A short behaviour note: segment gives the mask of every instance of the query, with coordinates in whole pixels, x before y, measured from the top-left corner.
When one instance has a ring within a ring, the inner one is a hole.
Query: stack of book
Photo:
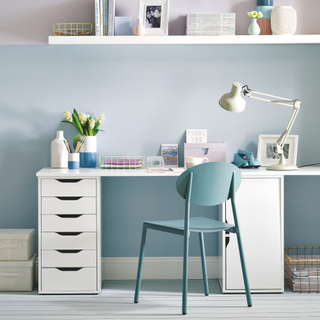
[[[115,0],[95,0],[95,35],[98,36],[113,36],[114,34],[114,30],[115,8]]]
[[[187,14],[186,23],[186,35],[191,36],[203,36],[205,35],[212,36],[235,35],[235,21],[236,13],[195,13],[193,14]]]

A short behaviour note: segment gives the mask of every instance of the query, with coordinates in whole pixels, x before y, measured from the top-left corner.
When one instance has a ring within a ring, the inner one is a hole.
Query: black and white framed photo
[[[259,135],[258,146],[257,158],[260,162],[262,166],[267,166],[279,163],[280,156],[276,153],[275,148],[275,144],[278,139],[281,135]],[[298,145],[298,135],[289,135],[283,147],[284,156],[287,164],[288,165],[296,166]]]
[[[168,35],[169,11],[169,0],[139,0],[139,18],[143,23],[145,27],[145,35]]]
[[[167,167],[178,167],[178,144],[162,144],[161,147],[161,155],[164,159],[164,165]]]

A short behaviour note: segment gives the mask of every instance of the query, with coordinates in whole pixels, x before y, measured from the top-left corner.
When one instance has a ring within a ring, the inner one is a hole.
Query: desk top
[[[157,172],[148,173],[147,169],[142,168],[140,169],[105,169],[95,168],[65,169],[60,169],[44,168],[36,173],[37,177],[50,177],[54,178],[59,177],[80,177],[87,178],[91,177],[95,178],[100,177],[152,177],[156,176],[158,177],[179,176],[182,172],[165,172],[161,173]],[[242,177],[258,177],[301,176],[313,176],[320,175],[320,166],[311,166],[307,167],[304,167],[294,171],[278,171],[268,170],[264,167],[249,169],[241,169]]]

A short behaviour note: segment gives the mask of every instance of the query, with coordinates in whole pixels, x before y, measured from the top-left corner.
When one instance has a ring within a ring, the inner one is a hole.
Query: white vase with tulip
[[[61,122],[71,123],[75,126],[79,133],[75,137],[73,143],[74,149],[80,137],[84,140],[84,142],[79,151],[80,153],[80,167],[92,168],[96,167],[97,163],[97,138],[96,136],[99,131],[104,131],[99,129],[99,127],[104,121],[104,116],[101,112],[98,117],[94,118],[87,114],[82,112],[78,113],[74,108],[72,115],[69,111],[65,111],[65,118],[67,119]]]

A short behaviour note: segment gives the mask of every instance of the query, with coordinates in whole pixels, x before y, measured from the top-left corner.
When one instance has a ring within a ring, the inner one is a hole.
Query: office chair
[[[177,180],[176,184],[176,188],[181,197],[185,199],[185,210],[184,219],[179,220],[161,221],[144,221],[141,242],[140,252],[136,283],[134,302],[138,304],[145,246],[147,229],[152,229],[184,236],[183,269],[182,310],[182,315],[187,313],[188,268],[189,238],[190,232],[195,232],[199,234],[204,290],[205,295],[209,295],[207,272],[205,258],[204,240],[203,233],[226,231],[236,233],[237,237],[247,301],[247,305],[251,307],[252,303],[241,238],[237,215],[235,200],[235,194],[241,183],[241,172],[236,166],[230,163],[222,162],[209,162],[192,167],[181,174]],[[232,208],[234,219],[234,225],[211,219],[204,217],[190,217],[190,203],[202,206],[212,206],[219,205],[231,199]]]

